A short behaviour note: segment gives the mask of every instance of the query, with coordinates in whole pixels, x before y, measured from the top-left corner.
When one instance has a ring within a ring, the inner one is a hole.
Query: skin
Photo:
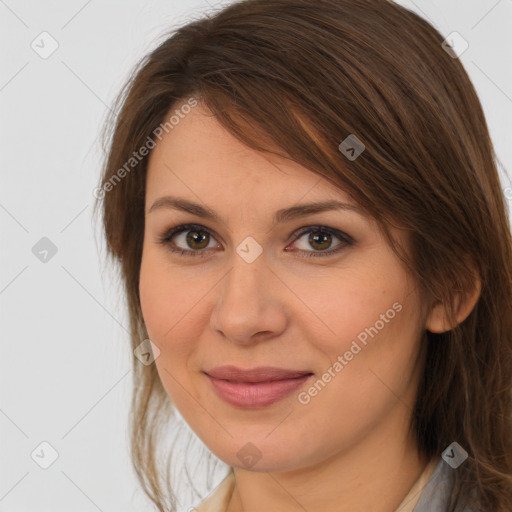
[[[146,186],[145,230],[140,278],[141,305],[148,333],[161,352],[155,363],[163,386],[182,417],[215,455],[234,469],[236,484],[228,512],[292,511],[325,512],[356,511],[393,512],[426,466],[408,429],[423,361],[418,351],[420,339],[426,328],[437,332],[447,329],[441,308],[426,312],[416,287],[370,217],[346,209],[313,214],[272,226],[271,220],[276,209],[333,198],[356,205],[346,193],[297,163],[249,149],[228,133],[201,104],[160,140],[150,156]],[[348,349],[357,335],[374,324],[396,301],[403,307],[306,406],[296,398],[311,382],[274,404],[256,409],[235,408],[218,397],[203,370],[226,364],[247,368],[264,365],[315,372],[315,381]],[[308,242],[309,231],[299,237],[293,235],[304,226],[326,226],[350,235],[355,243],[347,245],[333,234],[329,248],[342,247],[339,253],[308,258],[300,256],[323,251]],[[159,241],[172,227],[194,222],[211,233],[208,243],[187,245],[186,232],[174,235],[174,244],[183,249],[204,253],[205,257],[180,255]],[[222,218],[219,222],[167,207],[148,212],[154,201],[167,194],[205,204]],[[249,235],[262,246],[263,253],[250,264],[237,254],[236,247]],[[249,442],[256,446],[262,457],[249,469],[236,455]],[[394,228],[393,234],[406,245],[405,233]],[[460,314],[465,318],[472,308],[471,302]]]

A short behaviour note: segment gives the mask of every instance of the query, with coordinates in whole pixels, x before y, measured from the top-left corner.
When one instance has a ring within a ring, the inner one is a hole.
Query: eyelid
[[[310,225],[304,226],[295,230],[293,234],[294,238],[293,241],[295,241],[299,238],[304,234],[308,232],[314,231],[325,232],[337,237],[349,243],[354,243],[354,240],[351,236],[344,232],[335,228],[320,224],[314,224]]]

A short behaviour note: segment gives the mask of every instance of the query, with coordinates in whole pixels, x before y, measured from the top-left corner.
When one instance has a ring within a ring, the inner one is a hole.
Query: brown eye
[[[185,232],[187,233],[185,240],[188,246],[193,249],[204,249],[208,244],[210,235],[206,231],[200,230],[193,230]]]
[[[187,225],[182,225],[172,229],[159,239],[159,242],[166,246],[172,252],[194,256],[198,255],[201,256],[207,253],[206,249],[218,247],[220,245],[209,245],[215,240],[209,231],[201,226],[191,224]]]
[[[332,242],[332,235],[324,232],[316,232],[314,233],[310,233],[308,240],[308,243],[313,247],[320,250],[325,250],[329,248]]]
[[[336,254],[346,247],[354,244],[354,240],[349,235],[338,230],[322,226],[308,226],[307,228],[303,228],[300,233],[296,236],[293,245],[299,245],[298,250],[302,257],[328,256]],[[171,252],[186,256],[207,256],[209,253],[208,249],[219,248],[220,246],[212,235],[210,231],[202,226],[193,224],[188,224],[175,227],[157,240],[171,251]],[[334,239],[338,239],[339,242],[332,248]],[[301,242],[305,235],[309,235],[305,241]],[[290,251],[286,247],[284,251]]]
[[[301,230],[295,240],[293,245],[298,247],[299,251],[302,252],[304,257],[328,256],[339,252],[347,246],[353,245],[354,241],[350,236],[340,231],[321,226],[315,226]],[[339,239],[339,242],[332,248],[333,241]]]

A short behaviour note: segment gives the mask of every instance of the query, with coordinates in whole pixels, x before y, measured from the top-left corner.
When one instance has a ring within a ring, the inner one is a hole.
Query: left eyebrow
[[[335,200],[330,200],[321,202],[302,204],[282,209],[276,211],[273,218],[273,225],[314,214],[328,211],[339,210],[352,211],[363,216],[361,209],[356,205]],[[174,209],[184,211],[200,217],[211,219],[220,222],[220,216],[211,209],[200,204],[186,199],[169,196],[164,196],[155,200],[148,212],[148,214],[158,209],[165,208]]]

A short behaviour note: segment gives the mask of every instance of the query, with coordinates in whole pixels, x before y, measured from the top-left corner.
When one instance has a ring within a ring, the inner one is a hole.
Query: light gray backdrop
[[[136,60],[155,46],[163,33],[221,5],[213,0],[123,0],[47,0],[0,0],[0,39],[2,46],[0,73],[0,137],[1,159],[0,216],[1,238],[0,275],[1,354],[0,359],[0,512],[95,512],[138,512],[153,510],[137,487],[128,456],[126,426],[131,377],[127,322],[121,294],[107,274],[102,275],[102,245],[91,219],[93,195],[100,169],[101,150],[98,135],[107,110]],[[460,57],[481,98],[498,156],[510,173],[512,158],[512,0],[402,0],[402,4],[424,16],[446,36],[456,30],[470,46]],[[184,511],[191,502],[186,489],[179,495]],[[216,474],[217,483],[227,467],[220,467]],[[503,188],[510,187],[510,180],[503,178]],[[507,188],[507,196],[512,199],[512,188]],[[197,454],[202,449],[196,438]]]

